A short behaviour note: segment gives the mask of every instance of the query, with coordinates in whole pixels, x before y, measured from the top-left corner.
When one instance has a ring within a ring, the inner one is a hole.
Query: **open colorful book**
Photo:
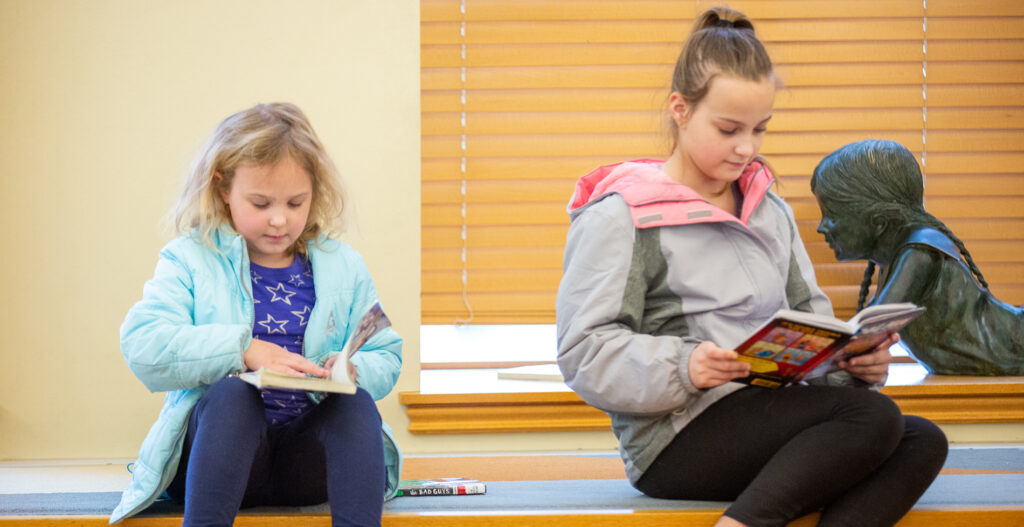
[[[475,479],[459,478],[438,478],[436,479],[417,479],[400,481],[397,496],[433,496],[485,494],[487,485]]]
[[[373,335],[385,328],[391,326],[391,322],[384,313],[379,302],[375,301],[361,318],[353,335],[346,343],[334,363],[327,378],[309,376],[299,377],[264,369],[238,374],[242,380],[261,388],[276,388],[351,394],[355,393],[357,389],[354,379],[350,378],[348,370],[349,358]]]
[[[771,320],[735,349],[740,355],[739,359],[752,364],[751,375],[736,381],[758,386],[775,388],[834,372],[834,362],[841,357],[848,358],[874,349],[891,332],[899,330],[923,312],[924,308],[908,303],[874,305],[864,309],[848,321],[824,315],[780,309]]]

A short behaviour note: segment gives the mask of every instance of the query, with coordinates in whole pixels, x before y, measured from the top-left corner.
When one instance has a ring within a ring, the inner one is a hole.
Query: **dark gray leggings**
[[[635,486],[653,498],[733,501],[724,514],[749,526],[781,526],[805,514],[821,510],[821,526],[892,526],[908,511],[936,477],[945,460],[949,444],[941,430],[925,418],[904,415],[887,396],[865,389],[823,386],[792,386],[776,390],[748,387],[719,400],[686,426],[658,456]]]

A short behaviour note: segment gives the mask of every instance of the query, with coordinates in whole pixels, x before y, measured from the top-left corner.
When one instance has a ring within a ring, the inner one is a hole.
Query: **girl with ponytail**
[[[761,388],[731,381],[748,376],[750,368],[733,349],[781,308],[832,314],[831,304],[818,286],[789,206],[771,190],[774,177],[759,151],[772,115],[777,81],[768,55],[748,17],[726,8],[714,8],[699,16],[677,62],[667,103],[673,141],[671,153],[665,161],[645,159],[597,168],[579,180],[568,208],[571,221],[566,244],[563,275],[556,302],[559,365],[568,385],[588,403],[609,413],[630,482],[643,493],[656,498],[731,501],[717,526],[781,526],[802,515],[821,511],[819,525],[893,526],[934,480],[945,459],[947,442],[941,430],[923,418],[903,415],[892,401],[874,389],[886,380],[895,334],[872,351],[841,363],[842,370],[809,382],[778,389]]]

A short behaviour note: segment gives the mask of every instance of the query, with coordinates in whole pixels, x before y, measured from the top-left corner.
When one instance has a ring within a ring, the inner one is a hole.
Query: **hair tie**
[[[727,20],[723,19],[719,19],[717,22],[716,26],[718,27],[727,28],[734,28],[735,26],[734,22]]]

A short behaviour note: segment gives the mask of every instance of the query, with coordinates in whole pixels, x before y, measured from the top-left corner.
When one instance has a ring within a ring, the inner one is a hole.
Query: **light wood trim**
[[[399,402],[406,406],[410,421],[409,432],[416,434],[482,433],[569,431],[599,431],[610,429],[610,422],[606,414],[587,405],[573,392],[516,393],[472,394],[447,394],[427,395],[416,392],[400,392]]]
[[[610,430],[610,420],[605,413],[586,404],[573,392],[471,394],[422,394],[418,392],[400,392],[399,401],[406,406],[410,421],[409,432],[416,434],[488,433]],[[922,416],[940,424],[1024,423],[1024,378],[969,378],[940,376],[930,378],[921,384],[909,386],[888,386],[881,390],[894,400],[905,413]]]
[[[972,384],[957,384],[963,377],[945,377],[931,377],[931,382],[915,385],[885,387],[882,391],[895,400],[904,413],[923,416],[937,423],[944,424],[1015,423],[1024,422],[1024,379],[1019,378],[1014,382],[1000,382],[994,379],[991,383],[983,383],[984,378],[967,378]]]
[[[598,509],[582,511],[549,511],[519,514],[503,511],[493,514],[481,514],[477,515],[457,513],[450,516],[442,516],[434,514],[416,514],[386,515],[382,526],[387,527],[512,527],[557,525],[561,527],[672,527],[684,526],[695,527],[712,527],[719,520],[725,509],[689,510],[657,510],[605,511]],[[1003,509],[995,508],[975,509],[953,508],[913,510],[897,523],[895,527],[962,527],[966,526],[1013,527],[1019,526],[1024,519],[1024,507],[1008,507]],[[815,513],[789,523],[787,527],[812,527],[818,524],[819,514]]]
[[[675,527],[683,525],[693,527],[712,527],[725,509],[612,510],[504,511],[434,511],[427,513],[384,513],[381,527],[522,527],[526,525],[558,525],[563,527]],[[953,507],[912,509],[895,527],[955,527],[974,526],[997,527],[1016,527],[1024,523],[1024,506],[994,506],[981,508],[957,508]],[[325,514],[253,514],[241,513],[233,524],[240,527],[306,527],[330,525],[330,517]],[[0,516],[0,526],[61,527],[108,527],[108,516]],[[168,527],[181,525],[181,516],[130,518],[119,524],[128,527],[145,526]],[[787,527],[813,527],[820,516],[815,513],[789,523]]]

